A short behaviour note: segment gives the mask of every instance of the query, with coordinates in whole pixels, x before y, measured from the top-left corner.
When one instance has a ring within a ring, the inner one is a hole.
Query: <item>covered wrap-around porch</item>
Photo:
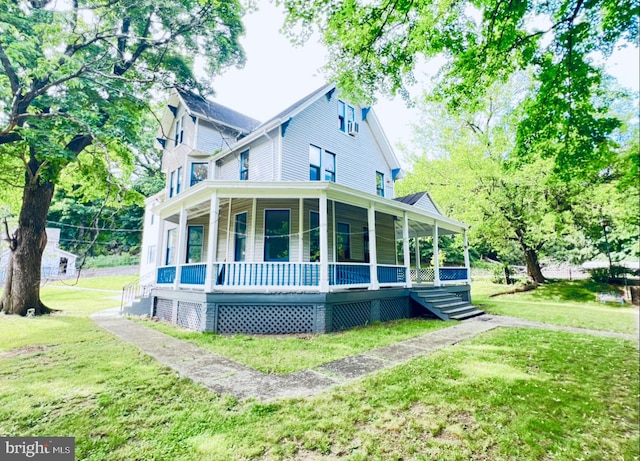
[[[417,284],[446,285],[470,283],[469,262],[465,225],[451,219],[395,201],[363,193],[331,182],[245,182],[241,183],[206,180],[156,207],[155,212],[160,215],[158,242],[162,242],[162,250],[156,253],[156,285],[163,288],[212,292],[315,292],[324,293],[349,289],[411,288]],[[432,236],[434,256],[439,254],[438,243],[439,235],[463,234],[464,243],[464,267],[440,267],[437,256],[430,267],[421,267],[418,244],[414,244],[415,254],[412,266],[409,240]]]

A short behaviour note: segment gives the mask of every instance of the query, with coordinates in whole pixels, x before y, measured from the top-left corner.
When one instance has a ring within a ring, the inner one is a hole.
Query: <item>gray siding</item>
[[[309,181],[309,145],[311,144],[336,154],[336,182],[371,194],[376,194],[376,170],[384,174],[386,185],[385,196],[393,199],[393,186],[390,167],[387,163],[366,121],[362,121],[362,112],[357,106],[355,116],[360,128],[359,134],[354,137],[339,131],[337,111],[338,98],[335,93],[329,102],[325,96],[321,97],[305,110],[293,117],[287,128],[285,136],[282,140],[282,181]]]
[[[277,159],[275,154],[277,151],[277,134],[274,130],[271,140],[265,137],[261,138],[248,146],[233,152],[216,162],[217,168],[215,179],[226,180],[226,181],[239,180],[240,168],[240,153],[249,150],[249,181],[273,181],[276,177],[276,165]]]
[[[428,195],[425,195],[419,199],[418,202],[416,202],[414,206],[418,208],[438,214],[440,214],[435,205]]]
[[[221,150],[228,145],[232,144],[236,141],[230,133],[226,133],[212,123],[202,120],[198,120],[198,131],[197,129],[198,136],[195,144],[195,148],[200,151],[213,154]]]

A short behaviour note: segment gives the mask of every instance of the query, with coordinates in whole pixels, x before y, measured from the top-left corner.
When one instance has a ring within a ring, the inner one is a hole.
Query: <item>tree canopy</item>
[[[0,0],[0,105],[4,114],[0,117],[0,181],[4,184],[21,188],[22,196],[17,232],[8,237],[12,258],[0,308],[9,313],[24,313],[28,307],[36,308],[36,314],[46,310],[39,299],[38,285],[40,260],[46,237],[44,231],[47,213],[55,186],[64,171],[73,164],[79,188],[89,189],[97,184],[116,184],[128,178],[134,169],[132,146],[139,140],[140,130],[153,95],[172,86],[181,85],[193,88],[198,86],[191,70],[195,57],[201,56],[207,72],[203,88],[226,66],[243,64],[244,56],[238,40],[243,31],[241,19],[243,11],[238,1],[200,0],[159,1],[141,0],[76,0],[72,2]]]

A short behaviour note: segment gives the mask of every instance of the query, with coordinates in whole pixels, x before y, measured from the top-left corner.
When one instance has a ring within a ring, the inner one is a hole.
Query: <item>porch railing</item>
[[[206,276],[206,264],[202,263],[198,263],[196,264],[186,264],[181,266],[180,275],[180,284],[197,285],[204,285]]]
[[[440,281],[444,283],[449,282],[460,282],[468,280],[468,270],[464,267],[439,267],[439,275]],[[411,269],[410,274],[412,282],[421,282],[432,283],[434,280],[434,267],[427,267],[429,268]]]
[[[176,266],[165,266],[157,268],[157,273],[156,284],[173,284],[175,280],[176,274]]]
[[[287,262],[279,263],[241,263],[229,263],[219,264],[216,285],[253,287],[258,286],[284,286],[288,287],[299,286],[315,286],[319,285],[320,263],[291,263]]]
[[[397,283],[401,284],[406,282],[406,267],[402,266],[390,265],[377,265],[377,272],[378,282],[381,284],[386,284]]]
[[[365,285],[371,283],[370,264],[338,263],[329,264],[329,285]]]

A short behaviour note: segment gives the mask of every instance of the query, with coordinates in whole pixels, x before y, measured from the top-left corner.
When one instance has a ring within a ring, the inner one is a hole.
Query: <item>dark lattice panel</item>
[[[370,302],[363,302],[339,304],[333,305],[332,326],[332,331],[338,331],[364,325],[370,322],[371,310]]]
[[[179,301],[178,303],[177,324],[182,327],[193,330],[201,330],[203,311],[201,303],[188,302],[184,301]]]
[[[407,305],[408,299],[405,297],[398,298],[384,299],[380,301],[380,320],[383,322],[403,318],[406,316]]]
[[[281,334],[294,333],[313,333],[314,321],[314,305],[218,305],[217,333]]]
[[[167,321],[172,322],[173,301],[168,299],[156,298],[155,300],[154,313],[154,317]]]

